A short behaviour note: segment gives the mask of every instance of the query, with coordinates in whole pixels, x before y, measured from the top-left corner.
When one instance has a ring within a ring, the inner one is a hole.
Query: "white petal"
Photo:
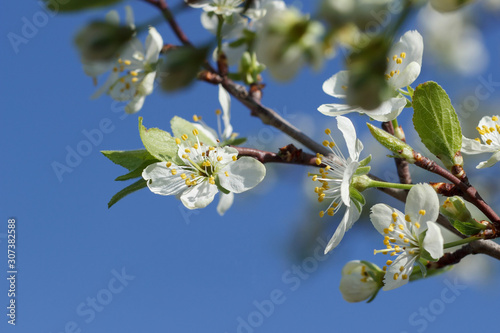
[[[219,202],[217,207],[217,211],[221,217],[222,216],[223,216],[228,209],[232,206],[234,199],[234,195],[232,192],[228,194],[225,194],[221,192],[219,196]]]
[[[500,149],[499,148],[492,145],[483,144],[477,141],[463,136],[462,139],[462,150],[461,148],[462,153],[471,155],[476,154],[487,152],[494,152]]]
[[[153,92],[154,86],[154,82],[156,74],[156,72],[151,72],[147,74],[146,74],[137,87],[137,89],[138,93],[145,96],[149,95]]]
[[[120,20],[118,12],[116,10],[112,10],[108,12],[105,17],[106,22],[113,24],[119,25]]]
[[[160,52],[163,47],[163,40],[161,36],[158,32],[154,27],[149,27],[149,33],[146,40],[145,46],[146,50],[145,61],[151,64],[156,63],[159,57]]]
[[[148,181],[148,186],[150,190],[154,193],[162,195],[176,195],[182,192],[187,189],[187,187],[184,180],[177,175],[175,177],[171,172],[171,168],[176,169],[174,168],[178,167],[173,163],[170,169],[166,167],[166,162],[160,162],[152,164],[145,168],[142,174],[143,178]]]
[[[481,162],[475,167],[478,169],[494,166],[493,165],[500,161],[500,151],[499,151],[495,153],[486,161]]]
[[[325,93],[331,96],[338,98],[346,98],[346,93],[348,85],[348,81],[349,71],[340,71],[334,75],[324,82],[322,88]]]
[[[336,117],[338,129],[341,131],[345,139],[349,155],[353,161],[359,161],[359,153],[356,149],[356,132],[354,126],[348,117],[341,116]]]
[[[383,290],[386,291],[394,289],[403,286],[409,282],[409,278],[413,269],[414,263],[417,257],[409,254],[403,251],[396,259],[388,268],[384,278],[384,285]],[[408,278],[406,279],[402,279],[402,274],[406,274]],[[401,266],[404,267],[403,271],[399,271]],[[393,279],[396,275],[398,279]]]
[[[97,98],[104,93],[107,93],[108,91],[111,87],[119,78],[119,73],[117,72],[112,71],[109,75],[107,79],[104,84],[100,86],[96,92],[91,96],[91,100]]]
[[[216,131],[209,127],[204,124],[206,123],[193,123],[194,127],[196,127],[200,133],[201,134],[210,140],[207,142],[204,142],[208,140],[206,138],[205,141],[202,142],[210,146],[216,146],[217,144],[218,135],[217,135]]]
[[[430,254],[433,259],[438,259],[443,256],[444,252],[443,248],[444,240],[439,226],[434,222],[428,222],[427,224],[428,228],[422,245],[425,250]]]
[[[423,40],[421,35],[416,30],[412,30],[405,33],[401,38],[399,42],[393,45],[388,55],[389,61],[387,72],[388,73],[399,70],[400,74],[396,74],[387,82],[396,89],[405,87],[413,83],[420,73],[422,61],[423,47]],[[402,64],[397,64],[396,60],[393,60],[393,56],[396,56],[402,60]],[[406,54],[405,58],[400,58],[402,51]]]
[[[352,204],[351,207],[347,207],[344,215],[334,234],[327,245],[324,252],[326,254],[336,247],[340,243],[344,236],[345,232],[349,230],[355,222],[359,219],[360,213],[354,204]]]
[[[126,23],[131,29],[135,29],[134,16],[133,11],[131,6],[127,5],[126,7],[125,5],[126,17]]]
[[[139,95],[138,95],[135,97],[126,105],[125,110],[126,113],[131,114],[138,112],[142,107],[144,103],[145,99],[145,96]]]
[[[334,117],[346,114],[353,112],[364,113],[367,111],[361,108],[344,104],[338,104],[332,103],[334,104],[324,104],[318,107],[318,111],[319,111],[325,115],[330,116],[334,116]]]
[[[263,164],[253,158],[244,156],[233,163],[231,163],[219,171],[219,181],[222,187],[231,192],[240,193],[248,190],[254,187],[262,181],[266,173],[266,170]],[[228,176],[224,175],[227,171]]]
[[[390,224],[393,223],[392,215],[394,212],[400,216],[404,216],[404,214],[398,210],[389,206],[385,204],[377,204],[371,207],[370,219],[373,225],[378,232],[384,236],[386,236],[383,230],[389,228]]]
[[[419,233],[420,233],[427,229],[426,221],[436,221],[439,214],[439,199],[434,189],[429,184],[417,184],[410,189],[405,206],[405,213],[410,216],[410,217],[413,222],[420,221]],[[426,211],[424,217],[418,213],[422,210]]]
[[[219,93],[218,95],[222,110],[222,118],[224,125],[224,131],[222,134],[223,140],[224,140],[228,139],[231,135],[233,131],[233,129],[230,123],[230,113],[231,101],[229,93],[223,88],[221,84],[219,84]]]
[[[348,207],[349,207],[351,203],[350,194],[350,186],[353,174],[354,174],[359,166],[359,162],[350,162],[346,167],[342,178],[341,189],[341,197],[344,204]]]
[[[218,191],[217,187],[211,184],[207,181],[204,181],[200,184],[196,185],[189,188],[180,195],[180,199],[186,208],[191,209],[196,209],[205,207],[213,201],[215,195]]]
[[[407,102],[406,98],[402,97],[395,97],[383,102],[378,108],[369,111],[365,111],[366,115],[375,120],[383,122],[391,121],[397,118],[404,108]]]

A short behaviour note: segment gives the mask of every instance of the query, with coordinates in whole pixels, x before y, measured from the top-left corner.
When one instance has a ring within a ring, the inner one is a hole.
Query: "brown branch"
[[[400,183],[405,184],[411,184],[412,182],[411,176],[409,168],[409,163],[405,159],[401,158],[394,158],[395,162],[397,171],[399,177]],[[389,122],[383,122],[381,127],[387,132],[394,136],[395,132],[392,122],[388,121]],[[401,126],[399,126],[399,131],[404,134]],[[406,143],[404,136],[401,138],[397,137]]]
[[[275,153],[251,148],[232,146],[233,148],[237,149],[240,156],[248,156],[252,157],[256,159],[262,163],[283,163],[305,165],[317,167],[326,167],[322,164],[318,165],[317,162],[317,156],[303,152],[302,149],[297,148],[292,144],[287,145],[287,146],[280,148],[279,153]]]
[[[447,253],[436,262],[431,262],[426,266],[431,269],[437,269],[452,265],[459,263],[462,259],[468,255],[485,254],[497,259],[500,260],[500,245],[492,241],[482,240],[478,240],[468,244],[457,250],[455,252]]]
[[[181,28],[178,24],[171,12],[166,0],[143,0],[147,3],[151,4],[159,9],[170,26],[172,30],[182,44],[188,46],[193,46]]]

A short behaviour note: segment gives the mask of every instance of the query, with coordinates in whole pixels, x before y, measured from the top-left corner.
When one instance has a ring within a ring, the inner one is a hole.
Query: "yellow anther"
[[[397,280],[399,278],[399,274],[397,273],[395,273],[393,277],[394,280]]]
[[[124,60],[123,63],[128,66],[129,65],[131,65],[131,61],[129,60]]]
[[[184,173],[183,173],[179,176],[183,179],[186,179],[187,177],[188,176]]]
[[[388,228],[384,228],[383,231],[386,235],[387,234],[389,233],[389,229]]]
[[[193,129],[192,133],[194,133],[192,134],[196,136],[199,135],[199,131],[197,129]]]
[[[395,212],[393,212],[392,215],[393,221],[396,222],[397,220],[398,214]]]
[[[327,135],[331,134],[331,130],[327,128],[326,130],[325,128],[325,134]]]
[[[404,241],[404,243],[409,243],[409,239],[406,238],[402,241]]]
[[[494,132],[495,130],[495,128],[494,127],[490,127],[489,130],[490,132]]]
[[[403,274],[402,277],[403,281],[404,280],[408,279],[408,275],[407,274]]]
[[[188,179],[185,180],[185,185],[190,186],[192,185],[192,182]]]
[[[395,55],[391,58],[395,61],[399,58],[397,57],[399,56]]]
[[[329,145],[329,141],[328,140],[324,140],[322,143],[324,147],[325,145],[325,147]]]
[[[182,157],[182,158],[187,159],[188,157],[188,155],[187,154],[183,154]]]
[[[386,81],[387,80],[388,80],[392,77],[388,74],[385,74]]]
[[[318,165],[322,164],[322,162],[321,158],[316,158],[316,164]]]
[[[399,224],[398,227],[400,230],[404,230],[404,225],[403,224]]]
[[[400,70],[396,70],[395,74],[396,72],[396,75],[398,75],[400,74]]]
[[[387,269],[387,267],[385,266],[383,266],[382,270],[385,272]]]
[[[400,55],[400,57],[404,59],[406,57],[406,53],[404,52],[403,51]]]
[[[399,238],[403,239],[404,237],[404,235],[403,234],[399,234]]]
[[[125,89],[130,89],[130,83],[126,82],[125,85]]]
[[[411,219],[409,215],[407,214],[405,215],[405,219],[407,222],[411,222]]]
[[[326,172],[327,171],[331,169],[331,166],[327,165],[325,168]]]
[[[426,212],[425,210],[419,210],[419,214],[423,216],[427,213]]]
[[[401,64],[402,63],[402,59],[400,58],[399,57],[396,61],[397,64]]]
[[[420,228],[420,224],[417,222],[415,222],[415,226],[418,230]]]
[[[237,160],[237,156],[235,154],[233,157],[232,155],[232,160],[235,161]]]
[[[178,138],[175,138],[176,145],[177,143],[179,145],[181,142],[182,141]]]
[[[348,87],[344,85],[343,85],[340,87],[344,90],[347,90]]]
[[[190,153],[192,151],[188,148],[186,148],[185,151],[186,153]]]
[[[217,162],[218,160],[219,162],[223,160],[223,157],[222,156],[218,156],[217,158]]]
[[[132,83],[136,83],[140,80],[136,77],[133,77],[131,80]]]
[[[118,60],[119,65],[120,64],[124,63],[123,62],[123,61],[120,57]]]
[[[194,116],[193,114],[193,121],[197,122],[202,119],[200,118],[202,117],[199,117],[195,114]]]
[[[183,134],[181,137],[182,140],[186,141],[188,139],[188,135],[187,134]]]
[[[496,116],[492,116],[492,120],[494,121],[498,121],[499,118]]]
[[[177,170],[176,169],[172,169],[171,172],[172,175],[176,175],[177,174]]]
[[[329,208],[327,211],[327,213],[329,216],[333,216],[334,214],[334,209],[333,208]]]
[[[222,111],[220,109],[216,109],[215,112],[216,115],[221,115]]]
[[[171,168],[169,167],[173,164],[171,162],[167,162],[166,165],[166,167]]]
[[[335,202],[331,205],[335,208],[339,205],[339,204]]]
[[[215,183],[215,178],[212,176],[210,176],[209,181],[210,184],[214,185]]]
[[[135,76],[137,76],[139,74],[135,71],[130,71],[130,75]]]
[[[390,265],[394,262],[392,260],[387,260],[386,265]]]
[[[229,177],[229,175],[227,171],[224,172],[226,173],[224,173],[226,177]]]
[[[332,140],[329,144],[330,149],[331,148],[335,147],[335,144]]]
[[[403,272],[404,268],[404,266],[400,266],[399,271],[402,272]]]
[[[199,148],[198,144],[194,144],[193,147],[194,149],[198,149]]]
[[[387,240],[386,238],[383,242],[383,244],[387,246],[390,245],[388,238]]]
[[[393,77],[395,73],[396,72],[392,71],[388,74],[392,77]]]
[[[492,141],[491,139],[487,139],[486,142],[488,145],[491,145]]]
[[[321,218],[324,216],[324,212],[322,211],[321,212],[320,210],[319,215]]]
[[[414,255],[415,253],[415,251],[414,250],[410,250],[409,253],[410,255]]]
[[[312,177],[312,181],[316,181],[318,177],[319,176],[315,175]]]

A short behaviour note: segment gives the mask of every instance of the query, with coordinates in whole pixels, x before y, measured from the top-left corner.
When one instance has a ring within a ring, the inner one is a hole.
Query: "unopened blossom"
[[[350,155],[346,159],[330,135],[331,131],[328,129],[324,132],[330,136],[331,141],[326,140],[322,143],[332,151],[333,158],[328,156],[324,157],[318,156],[317,160],[319,164],[323,163],[327,167],[319,169],[319,174],[309,173],[313,181],[319,182],[321,186],[316,187],[315,191],[318,195],[318,201],[331,200],[327,208],[319,213],[321,218],[326,214],[333,217],[344,204],[346,207],[345,213],[336,230],[326,247],[325,254],[335,248],[341,241],[346,231],[350,229],[359,218],[365,200],[361,194],[351,187],[351,183],[355,173],[360,165],[359,159],[360,153],[363,148],[361,141],[357,139],[355,129],[351,121],[347,117],[340,116],[336,118],[338,129],[342,132]],[[359,195],[354,198],[353,193]]]
[[[265,175],[265,168],[262,163],[250,157],[238,157],[238,151],[230,147],[207,146],[198,140],[198,129],[193,129],[193,135],[197,138],[195,143],[189,141],[186,134],[176,140],[178,147],[178,155],[182,163],[178,164],[171,162],[160,162],[149,165],[142,174],[150,190],[154,193],[162,195],[174,195],[178,197],[187,209],[192,209],[204,208],[213,201],[214,197],[219,191],[219,185],[225,192],[239,193],[249,190],[261,182]]]
[[[317,110],[328,116],[336,116],[354,112],[365,114],[378,121],[390,121],[395,119],[399,115],[406,105],[407,99],[400,94],[400,89],[408,86],[414,82],[420,74],[421,68],[423,49],[423,41],[421,36],[416,30],[405,32],[399,42],[393,45],[388,55],[387,61],[388,63],[385,75],[388,85],[392,91],[393,97],[383,102],[379,107],[372,110],[366,110],[358,106],[353,106],[345,104],[323,104]],[[349,84],[348,79],[349,75],[349,71],[340,71],[324,82],[323,87],[323,91],[332,97],[344,99],[347,97],[347,91]]]
[[[339,288],[344,299],[348,302],[360,302],[372,298],[378,291],[381,287],[376,279],[374,279],[372,275],[377,276],[380,271],[376,271],[371,274],[372,269],[362,262],[358,260],[354,260],[347,263],[343,268],[341,272],[341,279]]]
[[[499,116],[497,115],[492,117],[488,116],[483,117],[476,128],[481,138],[470,139],[465,137],[462,138],[462,153],[467,154],[492,153],[491,157],[487,160],[480,163],[475,167],[479,169],[494,166],[500,159],[500,127]]]
[[[385,204],[377,204],[372,207],[370,217],[373,225],[384,237],[385,248],[381,250],[375,250],[375,253],[382,253],[390,256],[383,269],[386,271],[383,290],[390,290],[400,287],[408,282],[415,263],[420,265],[423,273],[426,269],[419,261],[422,256],[428,260],[438,260],[443,254],[443,237],[440,229],[436,222],[439,215],[439,202],[436,192],[429,184],[417,184],[409,190],[405,207],[405,214]]]

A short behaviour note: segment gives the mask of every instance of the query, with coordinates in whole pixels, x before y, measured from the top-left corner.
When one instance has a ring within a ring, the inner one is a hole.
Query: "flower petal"
[[[384,280],[384,285],[383,290],[386,291],[394,289],[402,286],[408,283],[417,256],[408,254],[407,252],[402,252],[396,259],[388,268],[385,275]],[[407,279],[402,279],[403,275],[407,275]],[[401,267],[404,269],[401,272]]]
[[[207,181],[203,181],[203,182],[197,185],[193,186],[189,188],[180,195],[180,199],[186,208],[191,209],[196,209],[205,207],[213,201],[215,195],[218,191],[217,186],[211,184]]]
[[[396,72],[388,81],[389,85],[396,89],[402,88],[407,86],[414,82],[420,73],[422,61],[423,49],[423,40],[421,35],[415,30],[407,32],[403,35],[398,43],[394,44],[389,53],[389,62],[386,74],[393,72]],[[404,53],[404,57],[401,57],[402,53]],[[399,74],[396,73],[399,69]]]
[[[402,97],[395,97],[383,102],[378,108],[369,111],[365,111],[365,114],[371,118],[377,121],[385,122],[387,121],[391,121],[397,118],[404,108],[406,106],[407,102],[406,98]]]
[[[348,161],[349,165],[346,165],[342,179],[341,188],[341,197],[344,204],[348,207],[349,207],[351,203],[350,194],[350,186],[352,178],[354,174],[359,166],[359,162],[350,162],[350,158]]]
[[[220,139],[224,140],[228,139],[231,135],[233,131],[232,125],[230,123],[230,113],[231,101],[229,93],[225,90],[221,84],[219,84],[219,92],[218,96],[220,104],[221,104],[222,112],[222,118],[224,125],[224,130],[222,134],[222,138]]]
[[[332,103],[334,104],[324,104],[318,107],[318,111],[328,116],[332,116],[334,117],[346,114],[353,112],[364,113],[367,111],[361,108],[344,104],[338,104]]]
[[[149,33],[146,39],[145,45],[146,53],[145,58],[145,62],[151,64],[157,62],[159,57],[160,52],[163,47],[163,40],[161,36],[158,32],[154,27],[149,27]]]
[[[172,164],[171,168],[166,167],[166,162],[159,162],[150,165],[145,168],[142,173],[142,177],[146,180],[149,188],[153,193],[163,195],[176,195],[183,192],[187,189],[184,180],[177,175],[172,175],[171,170],[177,167],[175,164]]]
[[[340,98],[346,98],[346,93],[348,85],[348,81],[349,71],[340,71],[328,79],[324,82],[322,88],[325,93],[333,97]]]
[[[343,218],[339,224],[334,234],[331,238],[324,251],[325,255],[326,254],[335,248],[340,243],[344,236],[345,232],[349,230],[355,222],[359,219],[360,213],[354,204],[352,204],[351,207],[347,207]]]
[[[338,129],[341,131],[345,139],[349,155],[353,161],[358,161],[360,152],[356,150],[357,142],[356,132],[354,126],[348,117],[341,116],[336,117]]]
[[[132,114],[137,112],[141,109],[143,105],[145,100],[145,96],[139,95],[138,95],[132,99],[125,107],[125,112],[129,114]]]
[[[444,240],[441,231],[440,227],[434,222],[429,221],[427,224],[428,228],[422,245],[425,250],[430,254],[433,259],[438,259],[443,256],[444,252],[443,248]]]
[[[128,26],[132,29],[135,29],[134,16],[134,14],[131,6],[127,5],[128,6],[125,6],[126,17],[125,21]]]
[[[156,72],[151,72],[147,74],[146,74],[137,87],[137,92],[142,95],[146,96],[151,94],[153,92],[154,86],[154,82],[156,74]]]
[[[475,167],[478,169],[494,166],[493,165],[500,161],[500,151],[499,151],[495,153],[486,161],[481,162]]]
[[[434,189],[429,184],[417,184],[411,188],[408,194],[404,212],[411,217],[412,222],[419,221],[420,225],[417,232],[420,233],[427,229],[427,221],[436,221],[439,214],[439,199]],[[425,215],[420,214],[421,210],[425,211]]]
[[[217,207],[217,211],[221,217],[222,216],[223,216],[228,209],[232,206],[234,199],[234,195],[232,192],[228,194],[225,194],[221,192],[219,196],[219,202]]]
[[[462,153],[471,155],[476,154],[487,152],[494,152],[500,149],[499,148],[492,145],[483,144],[473,139],[467,138],[463,136],[462,139],[462,150],[461,148]]]
[[[404,216],[404,214],[398,210],[389,206],[385,204],[377,204],[371,207],[370,219],[373,225],[378,232],[384,236],[386,236],[384,229],[389,228],[390,224],[393,223],[392,215],[394,212],[399,216]]]
[[[262,181],[266,173],[266,170],[263,164],[253,158],[244,156],[233,163],[231,163],[219,171],[219,181],[221,186],[231,192],[240,193],[248,190],[254,187]]]

